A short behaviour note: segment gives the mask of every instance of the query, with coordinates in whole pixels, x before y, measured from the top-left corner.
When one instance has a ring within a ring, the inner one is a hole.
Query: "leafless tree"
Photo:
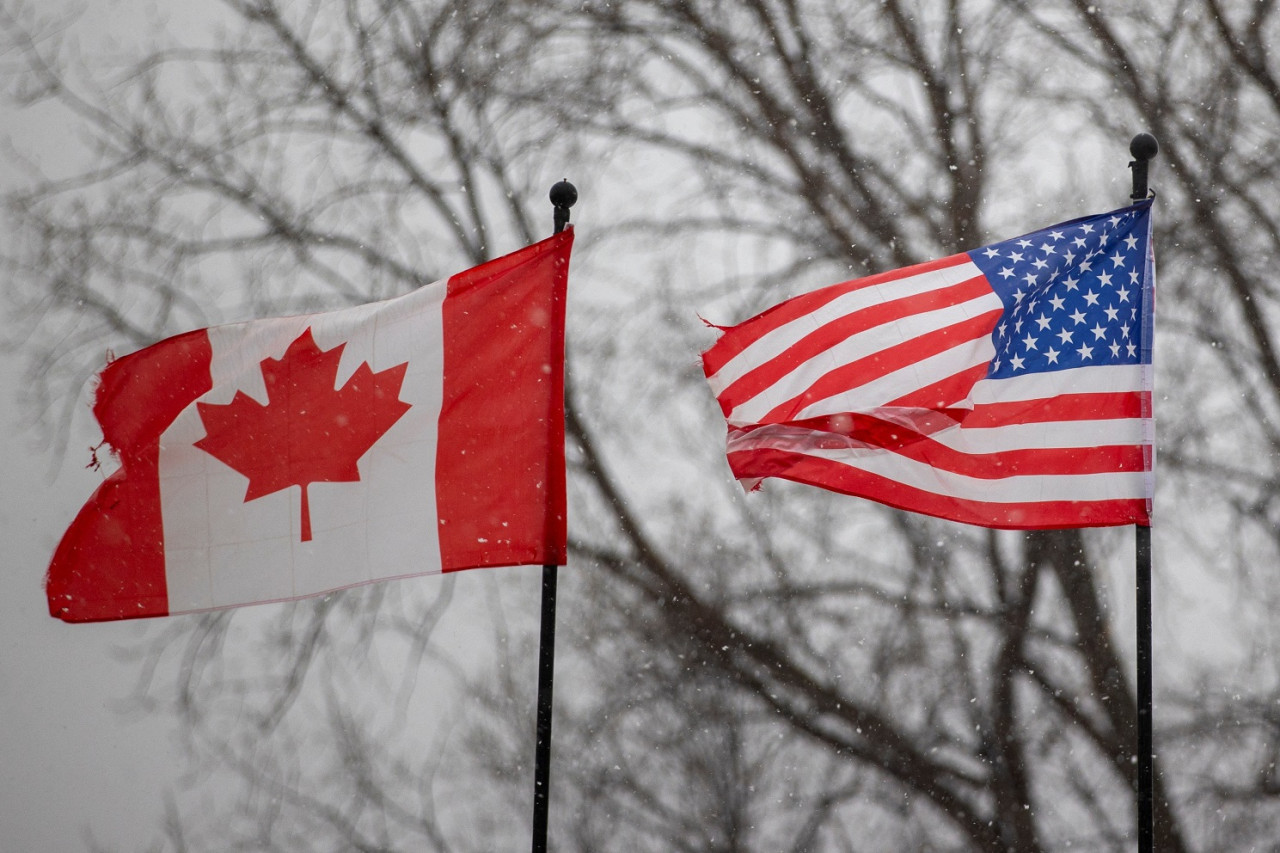
[[[19,193],[9,206],[22,238],[5,253],[20,288],[13,308],[43,333],[24,342],[37,374],[57,367],[41,405],[69,399],[103,345],[138,346],[172,330],[260,313],[344,304],[402,291],[541,235],[547,186],[566,173],[584,189],[570,344],[571,567],[564,574],[552,832],[561,850],[1127,850],[1132,836],[1136,706],[1107,576],[1131,561],[1127,531],[1008,533],[962,528],[783,483],[743,497],[720,459],[718,414],[700,378],[696,352],[709,341],[693,312],[706,305],[735,320],[802,289],[967,248],[1127,198],[1123,145],[1142,127],[1160,137],[1161,370],[1199,405],[1162,405],[1159,557],[1230,583],[1259,618],[1275,596],[1275,307],[1266,272],[1275,252],[1274,96],[1271,4],[1189,0],[1113,12],[1074,0],[1032,4],[1005,0],[683,0],[466,2],[366,0],[294,8],[268,1],[227,4],[242,30],[224,46],[162,50],[101,86],[16,11],[5,28],[26,63],[23,97],[62,102],[101,145],[94,170]],[[178,804],[167,834],[172,849],[489,849],[521,843],[532,741],[532,575],[513,571],[354,592],[271,612],[175,621],[147,659],[148,696],[175,696],[197,757],[216,758],[241,819],[202,821]],[[1246,670],[1161,680],[1157,849],[1224,849],[1274,837],[1275,669],[1268,633]],[[482,665],[447,645],[455,633],[490,637]],[[475,710],[438,714],[440,686]],[[1215,531],[1240,532],[1221,559]],[[421,730],[417,719],[449,720],[458,728]]]

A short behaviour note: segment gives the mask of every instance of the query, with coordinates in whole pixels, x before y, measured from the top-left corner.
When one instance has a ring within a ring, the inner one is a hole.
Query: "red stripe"
[[[951,286],[868,307],[837,318],[807,335],[776,357],[755,367],[728,386],[718,397],[725,413],[770,387],[800,365],[859,333],[914,315],[949,307],[992,293],[984,277],[979,276]]]
[[[759,423],[780,423],[788,420],[809,405],[855,388],[955,347],[965,342],[979,339],[989,334],[1003,309],[996,309],[983,314],[930,333],[886,348],[866,357],[850,362],[826,374],[795,397],[777,406],[760,419]],[[869,405],[882,405],[882,401],[868,401]]]
[[[998,403],[977,404],[965,422],[969,428],[996,427],[1012,424],[1139,418],[1150,418],[1151,394],[1148,390],[1128,392],[1063,394],[1048,398]]]
[[[99,621],[167,615],[168,607],[158,466],[160,436],[188,405],[213,387],[209,367],[212,354],[207,332],[199,330],[168,339],[111,363],[100,375],[94,412],[121,465],[93,494],[62,537],[52,560],[45,588],[51,615],[70,622]]]
[[[828,286],[787,300],[733,327],[702,355],[705,375],[712,376],[759,337],[798,318],[812,313],[833,300],[851,291],[970,262],[968,255],[958,254],[929,262]]]
[[[499,565],[562,564],[567,556],[563,402],[564,304],[573,231],[568,231],[449,279],[443,307],[444,384],[437,445],[436,482],[442,567],[446,571]]]
[[[821,487],[848,495],[867,498],[896,508],[969,524],[1008,529],[1071,528],[1151,523],[1145,499],[1125,499],[1094,501],[1050,501],[1009,504],[962,500],[924,491],[865,471],[827,460],[773,449],[729,453],[728,459],[735,476],[743,479],[773,477]]]
[[[1143,447],[1138,445],[1120,445],[1080,448],[1047,448],[1008,450],[990,454],[965,454],[928,439],[920,442],[920,450],[909,448],[902,454],[938,468],[975,478],[996,480],[1011,476],[1081,475],[1144,470]]]

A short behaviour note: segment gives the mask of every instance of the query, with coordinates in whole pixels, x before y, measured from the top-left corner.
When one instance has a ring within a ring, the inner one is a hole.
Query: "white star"
[[[1082,344],[1077,350],[1082,360],[1091,360],[1093,348],[1087,345]]]
[[[1055,230],[1056,231],[1050,232],[1049,237],[1056,242],[1063,239],[1063,233]]]
[[[1124,266],[1124,258],[1122,254],[1117,250],[1114,255],[1110,258],[1115,266],[1122,267]]]
[[[1130,332],[1131,327],[1127,324],[1121,326],[1121,333],[1123,338],[1129,338]]]
[[[1129,302],[1129,297],[1130,291],[1126,288],[1122,287],[1121,289],[1117,291],[1117,296],[1121,302]]]
[[[1024,361],[1022,357],[1017,356],[1013,356],[1010,360],[1011,365],[1014,371],[1018,370],[1023,369]]]
[[[1077,308],[1075,312],[1071,315],[1069,315],[1076,325],[1080,324],[1086,319],[1084,314]]]
[[[1099,283],[1103,286],[1110,286],[1112,282],[1110,273],[1101,273],[1099,276]]]
[[[1139,282],[1140,278],[1139,274],[1137,270],[1133,270],[1129,272],[1130,279],[1130,283],[1137,285]]]
[[[1048,262],[1042,258],[1032,261],[1033,266],[1038,269],[1042,269],[1048,266]]]
[[[1033,350],[1037,349],[1037,343],[1036,338],[1033,337],[1028,333],[1022,341],[1026,350]]]
[[[1032,245],[1030,240],[1023,238],[1018,241],[1017,245],[1022,248],[1028,248]]]
[[[1127,355],[1130,357],[1136,357],[1136,345],[1131,342],[1126,345]]]
[[[1095,324],[1095,327],[1091,330],[1095,335],[1095,340],[1105,340],[1106,329],[1099,324]]]
[[[1056,364],[1060,353],[1055,349],[1050,347],[1045,354],[1049,364]]]
[[[1037,276],[1033,273],[1028,272],[1024,277],[1024,281],[1025,281],[1030,285],[1034,286],[1038,280]]]
[[[1055,253],[1056,249],[1053,245],[1048,243],[1045,243],[1040,246],[1041,251],[1047,254],[1051,254]]]
[[[1073,338],[1073,332],[1065,329],[1063,329],[1058,334],[1059,339],[1064,345],[1072,342]]]
[[[1084,237],[1077,236],[1073,241],[1074,245],[1080,248],[1084,248],[1086,245],[1086,241]]]
[[[1075,258],[1075,253],[1069,250],[1064,253],[1064,258],[1067,264],[1073,263]]]
[[[1020,304],[1024,297],[1025,299],[1026,294],[1023,290],[1019,289],[1013,295],[1015,299],[1015,305]]]
[[[1007,279],[1014,275],[1013,269],[1006,267],[1002,269],[998,273],[1002,278]]]
[[[1113,322],[1118,320],[1118,308],[1113,306],[1104,309],[1109,321]]]
[[[1124,241],[1129,249],[1132,250],[1136,249],[1138,241],[1137,237],[1131,234]]]
[[[1114,359],[1115,358],[1119,358],[1120,350],[1120,346],[1117,342],[1112,342],[1108,347]]]
[[[1068,291],[1076,291],[1079,280],[1075,276],[1070,276],[1063,282]]]
[[[1048,328],[1050,324],[1050,319],[1042,314],[1036,321],[1040,330],[1044,330]]]
[[[999,253],[994,247],[988,247],[984,253],[988,259],[989,258],[998,257]]]
[[[1092,233],[1094,229],[1092,224],[1088,223],[1082,224],[1082,232],[1087,234]]]
[[[1083,297],[1087,304],[1091,306],[1096,306],[1099,296],[1091,290],[1083,295]]]
[[[1120,216],[1112,216],[1109,220],[1111,227],[1115,227],[1119,225],[1123,221]]]
[[[1023,259],[1023,254],[1016,252],[1011,252],[1008,257],[1012,261],[1015,263],[1021,262]]]
[[[1091,262],[1087,259],[1079,264],[1078,268],[1083,272],[1087,272],[1091,270]]]
[[[1054,310],[1059,310],[1063,308],[1064,300],[1062,296],[1056,295],[1049,300]]]

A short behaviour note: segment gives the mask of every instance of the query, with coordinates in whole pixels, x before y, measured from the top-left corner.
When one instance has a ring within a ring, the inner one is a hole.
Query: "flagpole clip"
[[[578,198],[576,187],[566,179],[553,185],[550,191],[549,197],[554,209],[554,233],[560,233],[570,221],[570,209],[576,202]]]
[[[1149,194],[1148,181],[1148,171],[1149,161],[1157,155],[1159,148],[1158,142],[1152,134],[1144,132],[1136,135],[1132,140],[1130,146],[1130,152],[1135,159],[1128,164],[1133,173],[1133,187],[1131,199],[1136,202],[1147,198]]]

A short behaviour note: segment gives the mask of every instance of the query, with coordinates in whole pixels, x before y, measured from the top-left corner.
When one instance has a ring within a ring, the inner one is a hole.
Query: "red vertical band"
[[[101,372],[94,410],[106,440],[120,460],[121,467],[99,486],[65,533],[53,557],[45,587],[51,615],[72,622],[109,620],[166,615],[168,607],[159,477],[160,435],[188,405],[211,388],[211,348],[206,331],[200,330],[175,337],[115,361]]]
[[[447,571],[488,566],[564,563],[567,546],[564,441],[564,332],[568,263],[574,233],[569,229],[546,240],[450,278],[443,306],[444,374],[437,452],[436,483],[442,568]]]

